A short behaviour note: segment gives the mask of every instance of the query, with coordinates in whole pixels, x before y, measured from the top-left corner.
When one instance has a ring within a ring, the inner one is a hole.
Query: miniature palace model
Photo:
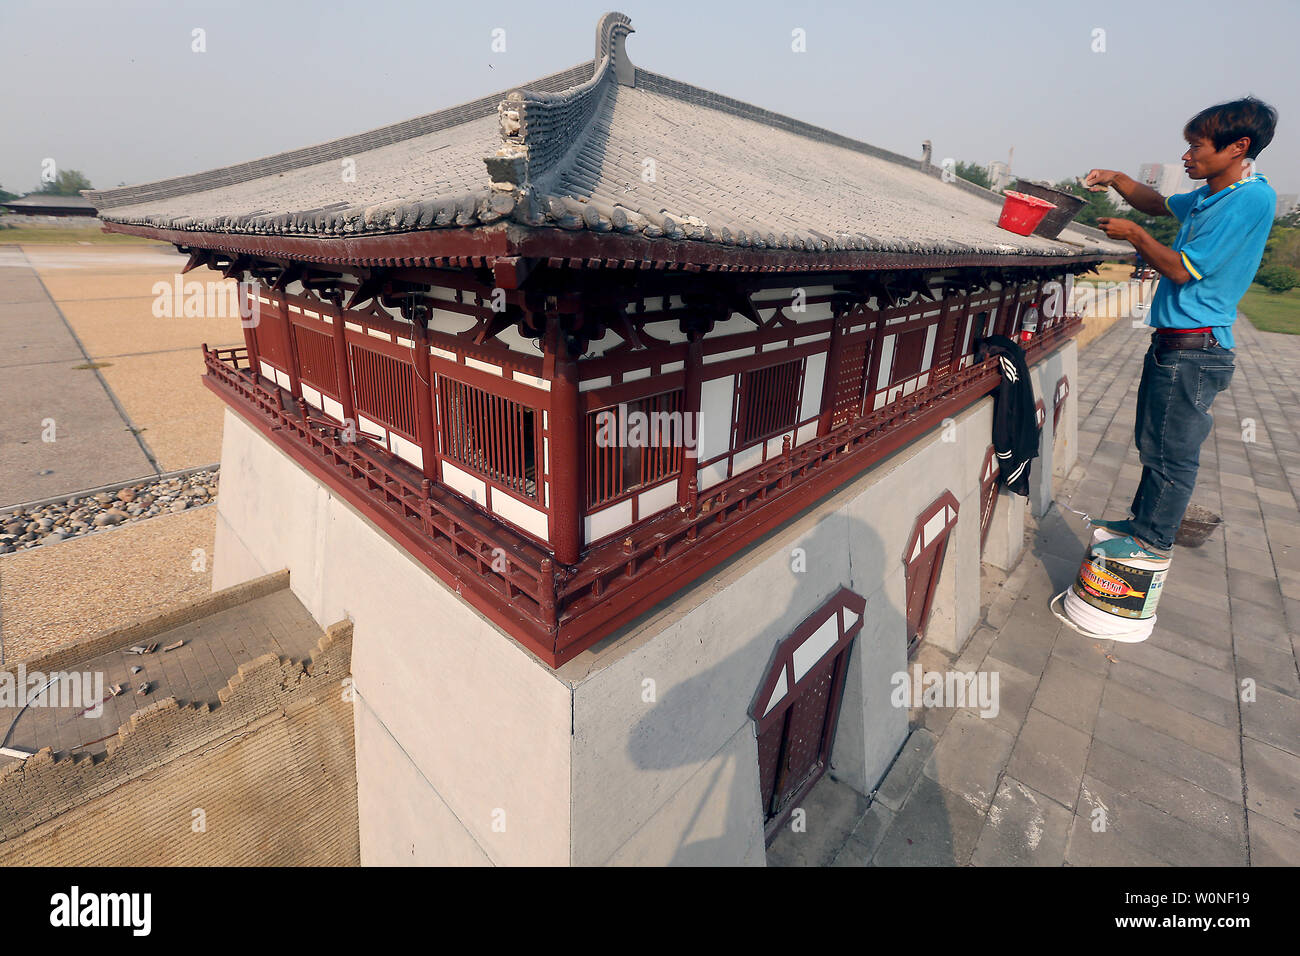
[[[1098,232],[1075,225],[1056,240],[1019,236],[996,228],[1001,197],[962,181],[947,182],[928,154],[918,161],[641,69],[624,49],[630,21],[612,12],[598,22],[595,59],[496,95],[367,133],[201,174],[89,194],[108,230],[168,241],[190,256],[186,270],[207,266],[242,282],[250,317],[241,347],[205,349],[206,383],[227,404],[217,575],[229,582],[289,565],[292,586],[317,617],[356,619],[354,667],[363,697],[367,628],[391,638],[389,665],[444,667],[421,647],[465,663],[515,641],[569,683],[561,705],[548,684],[512,662],[534,713],[504,709],[499,724],[525,739],[530,719],[576,749],[536,773],[554,783],[564,849],[493,849],[493,836],[476,820],[503,796],[448,794],[460,785],[439,781],[436,760],[510,789],[507,768],[544,757],[497,751],[487,728],[471,734],[480,757],[421,751],[396,708],[375,717],[357,714],[364,861],[403,860],[401,841],[429,849],[429,860],[606,862],[633,845],[581,836],[580,806],[599,799],[598,753],[617,753],[627,742],[581,743],[585,714],[575,688],[596,671],[605,640],[643,628],[648,615],[908,447],[937,449],[944,423],[959,422],[965,465],[902,466],[891,479],[903,531],[892,541],[882,533],[888,564],[870,583],[828,569],[772,637],[768,611],[737,599],[714,626],[745,636],[745,710],[726,719],[751,722],[757,822],[711,859],[758,860],[752,833],[770,834],[826,763],[840,706],[856,706],[856,786],[870,788],[907,733],[892,715],[875,745],[866,689],[876,677],[855,677],[846,690],[847,649],[877,627],[872,594],[897,565],[907,592],[898,638],[888,637],[888,671],[924,636],[951,532],[969,486],[980,503],[961,520],[985,538],[995,506],[997,465],[987,444],[996,360],[977,361],[976,340],[989,334],[1015,335],[1030,308],[1043,312],[1026,359],[1054,398],[1052,425],[1074,429],[1063,409],[1080,319],[1043,308],[1049,285],[1127,253]],[[437,790],[469,836],[420,842],[423,824],[390,807],[367,780],[363,738],[381,723]],[[443,583],[412,588],[408,571],[383,571],[381,539]],[[627,811],[627,842],[668,804]],[[437,617],[401,617],[401,624],[374,621],[425,600]],[[713,633],[691,634],[698,669],[722,666],[704,650]],[[812,730],[791,729],[809,699],[822,701]],[[929,505],[904,514],[903,492],[913,485]],[[672,440],[633,441],[646,422]],[[585,655],[590,673],[566,676],[565,664]],[[634,760],[638,772],[658,772],[656,759]],[[1053,471],[1051,446],[1033,467]],[[722,744],[690,751],[702,761]]]

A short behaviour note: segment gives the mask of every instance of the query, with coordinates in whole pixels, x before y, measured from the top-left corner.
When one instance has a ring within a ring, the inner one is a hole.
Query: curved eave
[[[878,251],[804,251],[741,248],[696,240],[682,240],[545,228],[525,228],[510,224],[334,238],[202,232],[104,221],[104,230],[164,241],[180,247],[335,266],[404,267],[490,266],[496,258],[523,257],[569,267],[700,271],[777,272],[838,272],[975,267],[1068,267],[1133,256],[1102,251],[1084,251],[1071,255],[959,253],[905,253]]]

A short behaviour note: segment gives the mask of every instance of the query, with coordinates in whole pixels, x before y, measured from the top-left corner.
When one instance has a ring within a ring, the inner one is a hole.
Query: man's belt
[[[1151,341],[1159,347],[1171,349],[1203,349],[1218,345],[1211,331],[1192,330],[1156,329],[1153,333]]]

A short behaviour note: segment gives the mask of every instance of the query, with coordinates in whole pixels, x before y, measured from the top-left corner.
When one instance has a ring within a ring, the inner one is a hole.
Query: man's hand
[[[1179,253],[1159,243],[1141,226],[1130,220],[1118,218],[1098,218],[1098,226],[1110,238],[1132,243],[1143,260],[1163,276],[1180,285],[1190,281],[1193,277],[1186,268]]]
[[[1098,218],[1098,226],[1109,238],[1136,243],[1136,239],[1139,233],[1146,235],[1145,230],[1131,220],[1119,218]]]
[[[1171,215],[1165,204],[1164,197],[1146,185],[1137,182],[1125,173],[1114,170],[1094,168],[1080,182],[1092,192],[1104,192],[1109,188],[1114,188],[1133,208],[1150,216],[1159,217]]]
[[[1094,168],[1087,175],[1083,181],[1083,185],[1093,192],[1105,192],[1115,181],[1117,177],[1121,175],[1118,171]]]

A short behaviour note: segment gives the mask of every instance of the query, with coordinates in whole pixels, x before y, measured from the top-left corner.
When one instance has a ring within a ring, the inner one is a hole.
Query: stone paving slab
[[[1028,548],[1016,567],[987,592],[984,619],[949,669],[999,672],[1000,712],[987,720],[972,709],[912,710],[912,734],[850,834],[829,854],[804,846],[805,859],[833,857],[835,865],[1300,866],[1300,600],[1300,431],[1299,337],[1259,332],[1243,317],[1237,322],[1237,373],[1213,408],[1216,424],[1203,449],[1195,501],[1224,520],[1198,549],[1176,548],[1155,631],[1147,643],[1132,645],[1086,639],[1055,621],[1046,601],[1071,581],[1089,531],[1072,509],[1105,518],[1125,515],[1141,468],[1132,440],[1133,410],[1149,330],[1118,322],[1080,355],[1079,380],[1070,399],[1079,402],[1080,465],[1056,488],[1059,507],[1028,523]],[[943,656],[923,647],[926,670],[944,669]],[[769,854],[790,838],[782,832]]]
[[[46,297],[0,307],[0,348],[21,341],[31,343],[29,350],[10,352],[22,364],[7,364],[0,377],[0,475],[0,507],[154,474],[155,468],[107,388],[94,370],[74,368],[88,360],[52,298]],[[26,281],[16,284],[19,294],[28,295],[32,283],[40,287],[34,268],[9,254],[0,262],[0,275],[17,276]],[[54,442],[44,440],[48,419],[54,420]]]

